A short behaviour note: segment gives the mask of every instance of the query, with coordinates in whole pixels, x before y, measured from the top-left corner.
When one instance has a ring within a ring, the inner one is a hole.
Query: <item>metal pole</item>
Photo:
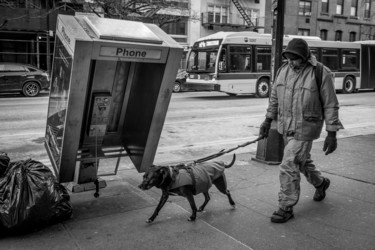
[[[274,64],[272,70],[272,84],[277,72],[282,63],[282,55],[281,55],[283,48],[284,25],[284,9],[285,5],[284,0],[278,0],[276,9],[274,9],[273,31],[272,34],[272,45],[274,53],[273,57],[274,59]]]
[[[46,47],[47,53],[46,52],[47,57],[46,60],[47,60],[46,64],[47,68],[47,73],[50,74],[51,65],[50,64],[50,31],[49,14],[49,10],[50,10],[49,6],[49,2],[50,1],[46,0],[46,9],[47,13],[46,26],[47,31],[46,36],[47,34],[46,41],[47,43]]]
[[[282,63],[282,57],[281,53],[283,48],[284,24],[284,16],[285,0],[274,0],[272,5],[273,15],[272,43],[272,47],[271,74],[271,81],[273,85],[276,74],[278,70]],[[269,164],[278,164],[281,162],[283,155],[283,151],[284,145],[282,136],[277,131],[277,122],[273,120],[271,127],[268,138],[266,138],[260,141],[257,146],[257,152],[256,157],[251,159],[258,161]]]
[[[39,45],[40,47],[39,37],[39,33],[37,33],[37,40],[36,49],[37,63],[37,67],[40,68],[40,50]]]

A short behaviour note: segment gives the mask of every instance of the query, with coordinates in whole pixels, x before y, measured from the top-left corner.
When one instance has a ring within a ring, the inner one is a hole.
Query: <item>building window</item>
[[[311,1],[299,1],[299,15],[306,16],[311,16]]]
[[[168,23],[162,26],[161,29],[165,31],[167,34],[174,35],[187,35],[186,32],[187,28],[186,30],[187,21],[186,20],[182,20],[182,21],[172,23]]]
[[[208,22],[211,23],[228,23],[228,8],[223,6],[219,6],[212,5],[208,6]]]
[[[344,0],[337,0],[336,13],[337,14],[341,15],[343,14],[344,4]]]
[[[349,41],[352,42],[356,41],[356,32],[350,32],[349,37]]]
[[[357,16],[358,2],[358,0],[352,0],[351,4],[350,15],[351,16]]]
[[[303,36],[310,36],[310,30],[308,29],[298,29],[298,35]]]
[[[335,41],[342,41],[342,32],[343,31],[339,30],[337,32],[336,30],[335,37]]]
[[[364,17],[365,18],[371,18],[371,0],[367,0],[363,1],[365,2]]]
[[[320,32],[320,38],[323,40],[327,40],[327,37],[328,31],[324,29],[323,28]]]
[[[259,26],[259,13],[260,13],[259,9],[246,9],[245,11],[248,16],[250,17],[251,21],[255,26]],[[241,18],[243,19],[243,24],[246,25],[247,25],[246,20],[245,22],[245,18],[244,20],[241,14],[240,17]]]
[[[329,13],[329,0],[322,0],[321,11],[323,13]]]

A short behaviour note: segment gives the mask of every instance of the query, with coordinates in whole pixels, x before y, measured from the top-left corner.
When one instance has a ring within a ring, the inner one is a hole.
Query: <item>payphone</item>
[[[91,16],[71,16],[59,15],[57,21],[54,58],[51,79],[51,86],[46,127],[45,146],[56,174],[61,183],[69,183],[72,191],[77,192],[105,186],[104,180],[98,181],[98,169],[101,161],[112,158],[117,158],[115,174],[121,157],[129,157],[138,172],[144,172],[153,162],[172,92],[174,81],[184,49],[156,25],[130,21],[108,19]]]
[[[95,137],[96,140],[98,140],[102,141],[107,130],[108,119],[111,101],[111,94],[109,93],[94,93],[90,115],[90,119],[88,131],[90,137]]]

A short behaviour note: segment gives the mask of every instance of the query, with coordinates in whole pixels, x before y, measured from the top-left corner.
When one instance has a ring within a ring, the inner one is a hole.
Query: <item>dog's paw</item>
[[[194,222],[196,219],[196,218],[189,217],[188,221]]]
[[[233,209],[236,209],[236,205],[231,205],[232,210]]]
[[[153,220],[151,219],[147,219],[146,222],[147,223],[149,224],[153,222]]]

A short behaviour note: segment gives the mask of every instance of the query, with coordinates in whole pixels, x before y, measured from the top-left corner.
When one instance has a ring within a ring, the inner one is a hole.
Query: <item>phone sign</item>
[[[102,56],[119,57],[123,58],[144,59],[160,59],[161,57],[161,50],[143,49],[127,47],[118,47],[102,46],[100,49],[100,55]]]

